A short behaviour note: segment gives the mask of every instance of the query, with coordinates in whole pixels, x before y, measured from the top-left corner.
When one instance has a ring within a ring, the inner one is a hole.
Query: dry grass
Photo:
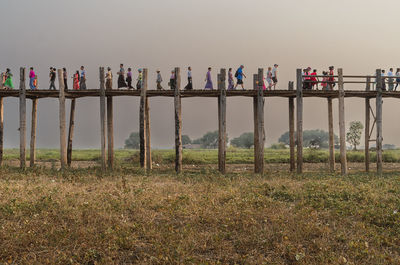
[[[201,173],[186,173],[178,177],[165,170],[144,177],[140,171],[122,172],[101,176],[94,170],[77,170],[61,174],[54,170],[38,169],[22,173],[14,169],[2,169],[0,173],[0,263],[7,264],[398,264],[400,257],[400,203],[400,179],[396,173],[381,178],[371,175],[356,174],[345,178],[333,175],[315,173],[296,177],[281,173],[261,177],[244,173],[222,176],[209,169]]]

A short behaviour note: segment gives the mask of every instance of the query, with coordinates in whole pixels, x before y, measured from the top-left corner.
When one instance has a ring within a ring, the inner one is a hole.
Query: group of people
[[[396,73],[393,72],[393,68],[390,68],[386,75],[386,70],[380,70],[382,71],[381,75],[385,78],[382,78],[382,90],[387,91],[385,90],[392,91],[396,91],[398,86],[400,85],[400,68],[398,68],[396,69]]]
[[[124,65],[120,63],[120,69],[118,73],[117,71],[118,79],[118,88],[123,88],[134,89],[133,85],[132,87],[133,77],[132,68],[128,68],[128,70],[126,74],[126,79],[125,76],[125,72]],[[112,81],[113,75],[110,67],[107,68],[106,79],[106,89],[112,89]],[[141,69],[138,69],[138,76],[136,80],[136,89],[140,90],[142,88],[143,82],[143,69],[139,68]]]
[[[7,71],[0,74],[1,78],[0,88],[4,89],[9,90],[14,88],[13,81],[13,74],[12,74],[10,69],[8,68],[5,70]]]
[[[303,89],[306,90],[313,90],[314,88],[317,90],[319,89],[318,86],[319,83],[321,84],[322,90],[332,90],[335,86],[334,70],[334,66],[330,66],[328,71],[323,71],[322,74],[322,78],[321,83],[320,81],[316,69],[312,70],[311,66],[304,69],[303,70]]]

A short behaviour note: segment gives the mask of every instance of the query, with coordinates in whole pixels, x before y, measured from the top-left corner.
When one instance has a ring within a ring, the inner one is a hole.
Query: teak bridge
[[[338,69],[335,81],[330,82],[338,84],[338,90],[303,90],[303,77],[301,68],[296,71],[296,90],[293,82],[289,82],[288,90],[281,90],[263,91],[263,82],[264,72],[262,68],[258,69],[258,73],[253,75],[253,90],[226,90],[226,69],[221,69],[218,75],[218,90],[181,90],[181,81],[180,68],[175,68],[176,86],[174,90],[148,90],[148,69],[143,69],[143,82],[141,90],[105,90],[105,74],[104,67],[99,68],[100,85],[99,89],[79,90],[64,90],[63,71],[58,69],[59,90],[42,90],[26,91],[26,68],[20,68],[20,81],[19,90],[0,90],[0,166],[3,161],[3,132],[4,128],[3,117],[4,112],[3,99],[7,97],[19,97],[20,131],[20,167],[24,169],[26,165],[26,99],[32,99],[32,117],[30,147],[30,166],[35,166],[35,151],[37,120],[37,109],[38,99],[45,98],[59,98],[60,154],[61,170],[71,166],[72,144],[74,132],[74,122],[76,99],[83,97],[100,97],[101,151],[101,162],[102,170],[113,169],[114,163],[113,108],[113,97],[120,96],[135,96],[140,97],[140,165],[146,170],[152,170],[149,98],[159,96],[174,98],[175,121],[175,148],[176,152],[175,169],[178,174],[182,171],[182,138],[181,99],[189,97],[214,97],[218,99],[218,122],[219,126],[218,165],[219,171],[225,175],[226,169],[226,98],[235,96],[252,97],[254,114],[254,172],[260,174],[264,173],[264,147],[265,143],[264,112],[265,97],[281,97],[288,98],[289,117],[290,153],[290,172],[303,173],[303,97],[327,98],[328,107],[329,147],[329,163],[331,172],[335,172],[335,159],[332,99],[338,99],[339,113],[340,161],[342,175],[347,174],[345,115],[344,98],[349,97],[365,98],[365,168],[368,173],[370,162],[369,145],[370,141],[376,141],[377,163],[377,173],[382,174],[382,97],[400,98],[400,92],[390,92],[382,91],[383,82],[386,77],[382,77],[380,68],[376,70],[376,76],[344,76],[342,69]],[[365,90],[344,90],[345,83],[366,84]],[[69,126],[67,139],[66,122],[66,99],[71,99]],[[370,104],[372,98],[376,98],[376,113],[374,114]],[[297,139],[295,139],[295,98],[296,100],[296,123]],[[372,131],[376,125],[376,139],[372,139]],[[376,89],[372,90],[370,85],[376,83]],[[371,113],[374,119],[371,127]]]

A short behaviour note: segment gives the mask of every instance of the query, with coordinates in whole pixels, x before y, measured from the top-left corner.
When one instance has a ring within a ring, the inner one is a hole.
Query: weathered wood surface
[[[149,98],[146,97],[145,102],[145,107],[146,127],[145,125],[146,131],[145,130],[146,138],[146,166],[147,170],[151,170],[152,169],[152,165],[151,144],[151,136],[150,115],[150,107]],[[147,91],[148,85],[148,69],[144,67],[143,72],[143,83],[142,85],[143,89]]]
[[[0,97],[0,166],[4,165],[3,164],[4,145],[4,102],[3,98]],[[2,80],[1,78],[0,80]]]
[[[99,71],[100,85],[100,114],[101,144],[101,167],[104,172],[106,169],[106,108],[105,104],[106,106],[105,100],[106,102],[105,95],[105,78],[104,67],[100,67]]]
[[[256,80],[257,96],[254,97],[254,139],[254,152],[255,173],[259,174],[263,174],[264,170],[264,142],[265,137],[264,132],[264,109],[263,86],[263,74],[264,70],[259,67],[257,76],[255,75]]]
[[[329,144],[329,164],[330,172],[334,172],[335,170],[335,145],[334,138],[333,119],[333,109],[332,98],[328,98],[327,100],[328,104],[328,120]]]
[[[296,104],[297,112],[296,110],[297,118],[297,173],[300,174],[303,172],[303,88],[302,71],[301,69],[297,69],[296,76]]]
[[[26,99],[25,72],[25,68],[20,67],[20,77],[19,98],[19,102],[20,122],[20,126],[19,131],[20,129],[20,168],[25,169],[26,167]]]
[[[382,84],[381,69],[377,69],[376,71],[377,81],[376,88],[377,92],[376,101],[376,145],[377,167],[377,172],[378,174],[382,174],[382,165],[383,161],[382,154],[382,144],[383,140],[382,131],[382,105],[383,101],[382,98]]]
[[[67,153],[66,132],[66,126],[65,95],[64,84],[63,75],[63,71],[62,69],[58,69],[57,74],[58,74],[59,86],[59,112],[60,134],[60,155],[61,169],[65,169],[67,166]]]
[[[75,119],[75,113],[76,103],[76,99],[71,99],[70,112],[69,124],[67,150],[67,163],[68,167],[70,167],[72,163],[72,159],[73,139],[74,135]]]
[[[367,98],[365,100],[365,128],[364,135],[365,143],[364,141],[365,147],[365,168],[366,172],[369,172],[370,164],[370,157],[369,148],[370,136],[369,138],[370,130],[370,100],[371,99]],[[371,78],[369,77],[367,77],[367,81],[366,90],[367,92],[370,91],[371,85],[370,80],[371,82]]]
[[[147,148],[147,144],[146,135],[147,137],[146,130],[147,132],[146,125],[147,125],[146,118],[146,98],[147,100],[146,93],[146,88],[142,87],[140,91],[140,103],[139,118],[139,122],[140,148],[140,165],[142,168],[146,168],[147,162],[147,151],[146,153]]]
[[[174,92],[174,101],[175,123],[175,149],[176,153],[175,164],[175,169],[178,174],[182,171],[182,129],[181,108],[181,93],[180,89],[181,83],[180,68],[176,66],[175,71],[176,84]]]
[[[30,167],[34,167],[36,158],[36,141],[37,121],[37,111],[38,99],[32,99],[32,107],[31,126],[31,130],[30,149]]]
[[[222,174],[226,174],[226,69],[221,69],[218,78],[218,87],[220,94],[218,101],[218,112],[219,136],[218,140],[219,144],[218,149],[218,164],[219,170]]]
[[[295,113],[294,115],[295,108],[294,103],[294,99],[295,98],[291,97],[288,99],[289,103],[289,136],[290,156],[290,172],[294,172],[296,168],[296,163],[295,158],[296,160],[295,149]],[[289,90],[292,91],[294,90],[294,82],[289,82]]]
[[[341,68],[339,68],[338,71],[338,78],[339,100],[339,123],[340,153],[341,169],[341,173],[342,175],[346,175],[348,170],[347,166],[346,147],[346,136],[345,115],[345,111],[344,98],[345,94],[343,82],[343,72]]]

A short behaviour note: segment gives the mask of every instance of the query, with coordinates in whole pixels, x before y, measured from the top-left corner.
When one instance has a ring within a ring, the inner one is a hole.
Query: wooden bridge
[[[254,120],[254,173],[264,173],[264,149],[265,141],[264,118],[264,110],[265,98],[272,97],[281,97],[288,98],[290,146],[290,171],[299,173],[303,173],[303,97],[327,98],[328,108],[329,146],[329,165],[332,173],[335,169],[332,99],[339,99],[339,126],[341,174],[347,174],[345,114],[344,99],[351,97],[365,99],[365,170],[369,171],[370,158],[369,151],[369,141],[376,141],[377,163],[377,173],[382,174],[382,97],[400,98],[400,92],[392,92],[382,91],[383,78],[378,68],[375,76],[344,76],[342,69],[338,69],[337,80],[333,82],[337,84],[338,90],[303,90],[303,78],[301,69],[297,69],[296,76],[296,90],[293,82],[289,82],[288,90],[281,90],[263,91],[262,84],[264,71],[261,67],[253,77],[253,90],[226,90],[226,69],[222,69],[218,75],[218,90],[181,90],[181,81],[180,68],[175,68],[177,87],[173,90],[148,90],[148,70],[143,68],[143,82],[141,90],[105,90],[105,82],[104,67],[100,67],[99,72],[100,82],[99,89],[77,90],[64,91],[63,73],[61,69],[58,70],[59,90],[26,90],[26,68],[20,68],[20,81],[19,90],[0,90],[0,166],[3,161],[3,132],[4,128],[3,117],[4,112],[3,99],[9,97],[18,97],[20,108],[20,168],[26,168],[26,99],[32,99],[32,118],[30,148],[30,167],[35,165],[35,154],[38,99],[47,98],[59,98],[60,152],[61,169],[71,166],[72,149],[72,143],[74,131],[74,120],[76,99],[84,97],[98,97],[100,101],[101,147],[101,163],[103,171],[114,167],[113,105],[113,97],[124,96],[133,96],[140,97],[139,115],[140,119],[140,165],[147,170],[152,170],[149,100],[152,97],[173,97],[175,114],[175,148],[176,152],[175,167],[177,173],[182,172],[182,138],[181,99],[191,97],[210,97],[217,98],[218,103],[219,145],[218,163],[220,172],[225,174],[226,150],[226,97],[240,96],[253,98]],[[343,90],[346,83],[365,84],[365,90]],[[66,99],[71,99],[69,126],[67,139],[66,122]],[[376,116],[372,110],[370,104],[372,98],[376,98]],[[297,139],[295,139],[295,98],[296,100],[296,123]],[[376,124],[376,139],[372,140],[371,135]],[[372,83],[376,83],[376,90],[371,90]],[[370,117],[372,113],[374,120],[372,126]],[[362,81],[353,81],[360,78]]]

